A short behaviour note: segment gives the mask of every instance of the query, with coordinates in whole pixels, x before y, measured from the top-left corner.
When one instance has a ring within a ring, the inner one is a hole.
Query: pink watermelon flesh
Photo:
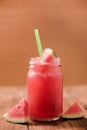
[[[25,99],[24,99],[20,101],[17,105],[13,107],[7,112],[2,116],[7,120],[7,121],[15,123],[24,123],[28,122],[28,101]]]
[[[42,56],[42,61],[46,62],[50,62],[54,60],[55,54],[54,56],[54,51],[52,49],[48,48],[46,48],[43,53]]]
[[[80,118],[84,116],[84,114],[83,110],[78,103],[75,103],[71,106],[70,106],[68,110],[66,110],[62,116],[64,118],[71,119],[75,119]]]

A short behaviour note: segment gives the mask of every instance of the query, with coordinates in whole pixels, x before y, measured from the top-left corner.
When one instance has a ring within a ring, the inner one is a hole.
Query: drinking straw
[[[38,29],[34,29],[35,36],[38,49],[38,51],[41,58],[42,55],[42,47],[40,38]]]

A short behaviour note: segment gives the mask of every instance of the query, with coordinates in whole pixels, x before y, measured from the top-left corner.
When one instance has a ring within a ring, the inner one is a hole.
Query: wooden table
[[[84,109],[85,111],[85,117],[80,119],[72,120],[67,120],[61,119],[57,121],[51,122],[41,122],[43,123],[37,122],[31,122],[27,125],[28,124],[21,125],[23,124],[16,124],[10,123],[5,121],[2,116],[6,111],[19,102],[22,98],[26,97],[26,91],[25,87],[21,87],[13,86],[9,87],[5,86],[7,87],[0,87],[0,130],[87,130],[87,86],[79,86],[65,87],[64,90],[64,109],[67,109],[69,105],[70,105],[76,101],[77,102],[79,102]]]

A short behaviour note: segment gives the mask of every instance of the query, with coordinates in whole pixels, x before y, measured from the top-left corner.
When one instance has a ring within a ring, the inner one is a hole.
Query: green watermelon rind
[[[44,52],[48,52],[48,54],[49,54],[55,58],[56,56],[57,58],[55,51],[53,49],[49,48],[45,48],[43,54]]]
[[[28,122],[28,118],[27,117],[25,118],[26,117],[22,118],[24,117],[18,118],[20,117],[16,118],[18,117],[14,118],[8,115],[10,114],[6,113],[2,116],[9,122],[16,123],[27,123]]]
[[[81,115],[81,113],[79,114],[71,114],[67,115],[66,113],[66,115],[62,115],[62,118],[71,119],[76,119],[84,117],[84,116],[83,112]]]

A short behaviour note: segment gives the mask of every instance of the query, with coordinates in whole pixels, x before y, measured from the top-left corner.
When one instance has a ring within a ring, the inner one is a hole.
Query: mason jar
[[[43,121],[50,121],[59,119],[63,111],[63,78],[61,68],[61,63],[60,63],[58,58],[56,58],[55,62],[44,62],[38,61],[38,62],[32,58],[29,63],[29,70],[27,76],[27,84],[28,102],[28,108],[29,118],[34,120]]]

